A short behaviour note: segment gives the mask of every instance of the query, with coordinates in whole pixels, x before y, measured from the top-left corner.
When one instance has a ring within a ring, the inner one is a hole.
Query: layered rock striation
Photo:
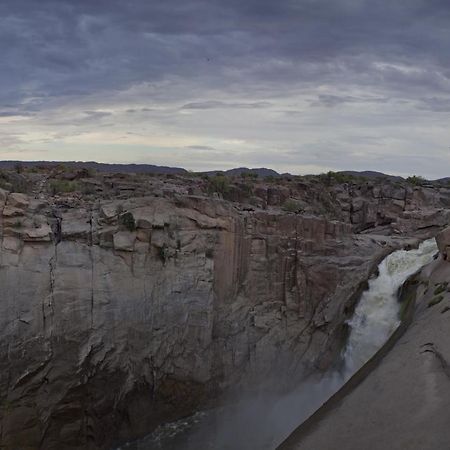
[[[36,190],[27,194],[0,190],[1,228],[0,277],[0,443],[6,448],[35,449],[104,448],[143,435],[162,422],[177,418],[213,401],[230,388],[255,388],[263,381],[283,372],[290,379],[312,370],[323,370],[335,364],[347,332],[345,323],[365,283],[381,258],[395,248],[416,243],[418,238],[441,226],[447,216],[443,200],[422,208],[418,202],[412,216],[406,206],[381,234],[357,234],[352,213],[339,206],[356,197],[334,196],[340,186],[320,187],[313,183],[300,188],[253,186],[251,202],[225,200],[226,195],[207,195],[202,181],[195,184],[192,179],[154,183],[150,186],[120,177],[81,180],[91,188],[83,194],[53,194],[47,191],[48,177],[34,179]],[[289,198],[304,201],[310,195],[309,212],[290,212],[281,207],[286,201],[281,192],[289,188]],[[361,194],[365,211],[380,203],[377,196]],[[270,195],[275,205],[257,204],[264,197],[258,189]],[[328,200],[334,206],[321,215],[312,211],[326,208]],[[397,207],[385,198],[382,211]],[[343,187],[348,192],[357,187]]]

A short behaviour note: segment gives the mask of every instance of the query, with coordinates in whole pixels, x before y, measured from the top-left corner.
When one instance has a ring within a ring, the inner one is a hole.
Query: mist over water
[[[399,325],[399,313],[400,305],[397,299],[398,290],[408,277],[430,262],[437,250],[435,239],[422,242],[418,249],[408,251],[402,250],[393,252],[380,263],[377,277],[369,281],[369,288],[362,295],[349,324],[351,331],[343,356],[344,363],[341,371],[330,372],[319,378],[312,377],[304,382],[296,389],[284,395],[263,392],[259,395],[241,399],[233,405],[197,413],[191,417],[161,426],[145,439],[122,447],[123,450],[210,450],[270,450],[275,448],[301,423],[305,420],[345,383],[386,341]]]

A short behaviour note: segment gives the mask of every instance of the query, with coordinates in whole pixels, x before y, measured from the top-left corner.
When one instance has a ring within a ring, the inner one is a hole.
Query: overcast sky
[[[228,168],[239,166],[268,167],[297,174],[339,170],[377,170],[400,175],[418,174],[434,178],[450,175],[450,1],[444,0],[68,0],[0,0],[0,159],[43,160],[95,160],[103,162],[133,162],[179,166],[197,170]]]

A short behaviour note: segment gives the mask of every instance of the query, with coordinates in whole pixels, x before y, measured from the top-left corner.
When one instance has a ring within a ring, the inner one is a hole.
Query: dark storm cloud
[[[289,82],[301,87],[309,84],[346,83],[380,87],[393,90],[399,96],[415,96],[415,91],[443,92],[449,87],[450,65],[448,50],[450,35],[450,3],[436,0],[411,0],[407,2],[344,0],[329,1],[321,0],[233,0],[225,2],[217,0],[134,1],[128,2],[113,0],[43,0],[39,1],[3,0],[0,6],[0,45],[2,61],[0,102],[22,104],[32,98],[42,107],[60,100],[69,101],[71,97],[126,88],[138,83],[160,81],[172,76],[201,82],[213,88],[239,85],[244,93],[249,88],[264,91],[272,84],[277,84],[276,89],[288,91],[292,86],[284,84]],[[412,65],[418,70],[407,70]]]

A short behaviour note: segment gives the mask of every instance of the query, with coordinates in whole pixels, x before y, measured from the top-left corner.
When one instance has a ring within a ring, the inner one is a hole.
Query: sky
[[[119,163],[143,163],[183,167],[193,170],[213,170],[244,166],[265,167],[296,174],[318,173],[330,170],[373,170],[402,175],[418,174],[432,179],[450,175],[450,2],[446,0],[74,0],[0,0],[0,159],[41,160],[90,160]]]

